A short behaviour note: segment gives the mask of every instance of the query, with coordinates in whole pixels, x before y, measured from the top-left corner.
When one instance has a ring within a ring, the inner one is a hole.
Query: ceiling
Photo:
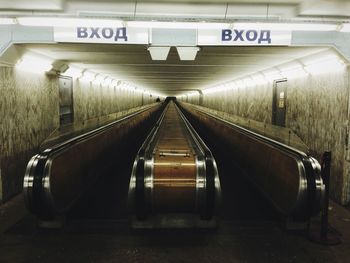
[[[190,90],[205,89],[223,82],[241,77],[312,54],[317,52],[321,52],[325,48],[300,47],[202,47],[198,53],[195,61],[180,61],[176,49],[172,48],[166,61],[152,61],[151,57],[145,46],[141,45],[119,45],[97,44],[21,44],[17,47],[47,56],[55,60],[60,60],[74,65],[84,69],[88,69],[101,74],[105,74],[111,77],[129,82],[146,89],[155,91],[167,95],[178,95]]]
[[[50,57],[54,60],[60,60],[91,71],[127,81],[150,90],[154,90],[169,95],[177,95],[191,90],[204,89],[226,81],[234,79],[321,51],[323,48],[300,47],[202,47],[198,53],[195,61],[180,61],[176,49],[172,48],[166,61],[152,61],[146,46],[142,45],[67,44],[22,44],[16,46]],[[303,21],[312,22],[317,21],[350,22],[350,1],[344,0],[201,0],[167,0],[163,1],[147,0],[103,0],[99,1],[91,0],[87,1],[77,0],[15,0],[0,0],[0,17],[37,16],[89,17],[94,18],[112,18],[128,20],[192,21],[225,22],[244,20],[255,21]]]
[[[49,15],[89,17],[122,17],[130,20],[139,19],[178,20],[206,20],[208,21],[218,19],[285,19],[350,19],[350,1],[346,0],[240,0],[171,0],[132,0],[128,1],[124,0],[104,0],[98,1],[90,0],[86,1],[78,0],[15,0],[0,0],[0,16],[37,15]]]

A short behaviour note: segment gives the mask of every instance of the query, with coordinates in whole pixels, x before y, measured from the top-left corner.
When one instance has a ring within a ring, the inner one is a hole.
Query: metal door
[[[73,123],[73,91],[73,87],[72,78],[70,77],[63,76],[59,76],[58,82],[59,86],[59,106],[60,122],[60,126],[68,124]]]
[[[287,90],[287,80],[283,79],[285,80],[276,80],[274,83],[273,91],[272,120],[272,124],[280,126],[285,127],[286,111]]]
[[[203,106],[203,92],[200,90],[198,90],[199,94],[199,105],[202,106]]]

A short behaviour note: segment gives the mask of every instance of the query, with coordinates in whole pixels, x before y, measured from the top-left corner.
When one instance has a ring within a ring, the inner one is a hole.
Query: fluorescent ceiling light
[[[266,82],[266,80],[262,74],[257,73],[257,74],[252,75],[251,77],[254,82],[258,85],[260,85]]]
[[[188,93],[188,96],[192,96],[200,94],[199,93],[195,91],[191,91],[193,92]]]
[[[64,75],[71,76],[73,78],[78,78],[82,77],[83,73],[83,70],[75,67],[73,66],[69,66],[69,67],[64,73]]]
[[[50,71],[52,67],[51,63],[52,62],[47,59],[39,57],[32,55],[25,55],[17,62],[16,67],[17,68],[24,71],[35,73],[39,73],[46,72]]]
[[[220,89],[218,88],[214,88],[216,87],[212,88],[206,89],[201,92],[204,94],[212,94],[220,91]]]
[[[144,92],[144,90],[136,88],[133,90],[137,93],[143,94]]]
[[[59,73],[61,74],[65,73],[68,69],[69,67],[65,62],[60,60],[57,60],[52,63],[52,68],[50,72],[50,73],[55,74]]]
[[[97,84],[101,84],[104,83],[104,82],[106,78],[106,76],[99,74],[97,74],[93,82]]]
[[[288,78],[296,78],[305,77],[310,74],[312,75],[321,74],[326,74],[330,72],[338,71],[346,69],[346,64],[339,56],[334,53],[324,53],[320,54],[314,55],[301,59],[301,61],[294,61],[286,63],[276,67],[270,68],[252,75],[248,76],[244,78],[230,81],[223,84],[220,84],[214,87],[205,89],[202,91],[204,95],[217,93],[237,87],[246,87],[263,84],[270,81],[276,80],[287,77]]]
[[[85,80],[84,81],[90,82],[94,80],[96,76],[96,73],[95,73],[88,71],[85,70],[83,73],[82,78],[81,76],[81,80]]]
[[[135,90],[134,89],[134,86],[132,85],[128,82],[124,82],[125,88],[131,91]]]
[[[297,78],[304,77],[308,75],[308,72],[303,68],[305,67],[298,67],[300,68],[296,68],[288,70],[283,70],[282,73],[283,76],[289,78]]]
[[[216,87],[206,89],[202,91],[204,95],[205,94],[211,94],[220,92],[228,90],[231,88],[231,85],[227,84],[220,84],[222,85],[214,86]],[[232,85],[233,87],[233,84]]]
[[[329,61],[336,60],[341,61],[340,57],[333,52],[321,52],[323,53],[318,53],[301,59],[302,63],[305,65],[307,65],[319,63],[323,63],[327,61]]]
[[[197,52],[201,49],[198,47],[176,47],[178,53],[180,58],[180,60],[190,61],[195,60]]]
[[[343,23],[341,26],[341,27],[340,31],[343,32],[350,32],[350,23]]]
[[[106,77],[104,80],[104,84],[108,86],[112,84],[113,80],[111,77]]]
[[[202,90],[202,92],[204,95],[214,93],[214,92],[213,88],[208,88],[210,89],[206,89]]]
[[[171,22],[151,21],[130,21],[126,23],[128,27],[149,28],[157,28],[178,29],[216,29],[229,28],[231,27],[229,23],[223,23],[191,22]]]
[[[16,24],[16,19],[12,18],[1,18],[0,16],[0,25],[3,25]]]
[[[339,25],[335,24],[315,23],[241,23],[237,22],[239,23],[234,23],[234,28],[241,29],[248,29],[265,30],[263,29],[269,30],[290,31],[336,31]]]
[[[135,89],[135,87],[128,82],[124,81],[122,81],[121,84],[121,88],[129,91],[134,91]]]
[[[123,21],[119,20],[94,19],[69,18],[61,17],[20,17],[16,19],[20,25],[29,26],[41,26],[64,27],[80,27],[78,26],[85,27],[123,27],[124,25]]]
[[[245,86],[249,87],[257,85],[257,82],[253,79],[250,77],[248,77],[243,80],[243,81],[245,84]]]
[[[251,29],[255,29],[259,30],[263,29],[287,31],[289,30],[304,31],[334,31],[338,29],[339,24],[321,23],[262,23],[260,22],[256,23],[252,22],[246,23],[242,23],[238,22],[233,24],[227,23],[194,22],[173,22],[151,21],[131,21],[125,22],[121,20],[105,19],[89,19],[79,18],[57,17],[18,17],[17,21],[19,24],[27,26],[42,26],[65,27],[75,27],[79,26],[86,27],[121,27],[152,28],[183,29],[215,29],[232,28]],[[10,18],[0,18],[0,24],[14,24],[16,23],[16,19]],[[350,32],[350,23],[344,23],[341,31],[346,32]]]
[[[119,86],[121,83],[119,80],[113,79],[111,85],[115,87]]]
[[[345,64],[341,61],[338,59],[332,59],[328,60],[324,60],[323,62],[313,63],[305,65],[304,69],[309,73],[313,75],[319,74],[332,72],[340,70],[342,70],[345,68]]]
[[[150,53],[153,61],[154,60],[166,60],[169,52],[170,51],[170,47],[149,47],[148,50]]]
[[[280,79],[284,76],[282,76],[280,71],[274,68],[269,68],[271,69],[268,69],[262,72],[262,73],[264,76],[266,80],[271,81],[279,79]]]
[[[244,84],[242,80],[236,80],[235,82],[235,86],[239,88],[244,86]]]
[[[118,86],[119,86],[121,90],[123,90],[127,89],[125,84],[124,81],[120,81]]]
[[[284,77],[291,78],[296,78],[305,77],[309,73],[305,71],[304,66],[302,63],[293,61],[294,62],[292,62],[279,66],[278,67]]]

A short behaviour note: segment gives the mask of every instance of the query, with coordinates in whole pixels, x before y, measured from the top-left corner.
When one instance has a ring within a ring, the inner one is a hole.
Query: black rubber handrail
[[[45,175],[45,168],[46,164],[51,157],[59,154],[64,151],[68,148],[76,144],[90,139],[98,135],[103,133],[112,128],[116,125],[122,122],[132,118],[152,108],[158,106],[153,104],[153,106],[147,107],[130,114],[119,119],[87,132],[83,134],[70,138],[51,147],[49,147],[35,155],[31,159],[28,163],[25,175],[24,185],[25,199],[28,209],[43,219],[49,219],[53,216],[51,212],[47,212],[51,209],[43,209],[48,207],[46,200],[42,199],[43,191],[43,179]],[[31,187],[28,185],[31,184]]]
[[[136,178],[135,195],[136,215],[138,219],[142,220],[147,217],[147,211],[144,194],[145,188],[144,189],[145,160],[151,158],[155,144],[159,128],[161,125],[167,109],[168,104],[167,104],[161,116],[147,137],[137,154],[134,165],[135,175]],[[214,158],[211,152],[176,104],[175,106],[189,133],[190,137],[194,143],[196,154],[202,158],[205,162],[206,172],[206,206],[200,217],[204,219],[211,219],[215,204],[215,186],[216,166]]]
[[[49,147],[43,151],[41,152],[45,154],[48,150],[51,154],[51,152],[55,152],[63,148],[65,148],[78,142],[85,140],[98,134],[100,134],[107,130],[113,126],[133,117],[137,115],[150,109],[151,108],[156,106],[155,104],[154,106],[148,107],[135,112],[121,118],[112,122],[92,130],[80,135],[70,138],[63,142],[57,144],[52,147]]]
[[[249,130],[212,114],[196,108],[194,110],[211,118],[218,120],[226,126],[235,130],[241,134],[248,137],[266,144],[275,148],[286,154],[293,156],[296,160],[300,160],[304,167],[305,171],[305,176],[307,183],[307,195],[308,197],[306,207],[309,209],[304,209],[305,211],[308,210],[306,217],[308,217],[315,212],[316,208],[312,209],[318,197],[316,194],[316,189],[320,180],[323,180],[318,178],[316,183],[316,177],[319,177],[320,170],[315,159],[309,155],[297,149],[279,142],[267,137],[257,133]],[[180,105],[181,109],[185,106]],[[320,197],[321,203],[323,198]]]

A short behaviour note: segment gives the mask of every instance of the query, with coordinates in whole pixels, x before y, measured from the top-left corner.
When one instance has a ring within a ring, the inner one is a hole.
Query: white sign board
[[[290,45],[292,35],[291,31],[276,31],[272,30],[238,29],[198,29],[198,39],[197,41],[199,46],[239,46],[267,46]]]
[[[130,28],[122,27],[118,28],[106,27],[54,27],[54,41],[59,42],[97,43],[118,44],[149,44],[149,30],[146,28]]]
[[[290,45],[292,35],[291,31],[283,31],[256,29],[241,29],[198,29],[197,34],[197,45],[202,46],[267,46]],[[150,29],[146,28],[110,27],[54,27],[54,41],[59,42],[96,43],[123,44],[149,44]]]

